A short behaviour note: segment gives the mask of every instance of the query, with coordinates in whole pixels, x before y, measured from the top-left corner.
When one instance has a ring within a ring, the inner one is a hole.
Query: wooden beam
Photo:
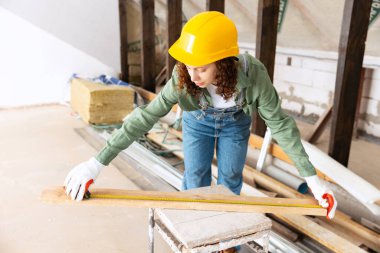
[[[182,0],[167,0],[167,38],[168,48],[178,39],[181,33],[182,25]],[[176,62],[177,61],[168,54],[170,53],[167,53],[166,60],[166,80],[169,80],[171,77],[173,68],[174,68]]]
[[[350,150],[357,103],[361,71],[365,47],[365,43],[368,29],[372,0],[346,0],[345,2],[339,47],[339,51],[337,73],[335,89],[330,140],[329,147],[329,155],[343,165],[347,167],[348,163]]]
[[[206,0],[206,10],[211,11],[217,11],[223,13],[225,12],[225,0]]]
[[[256,58],[260,60],[264,64],[267,69],[270,78],[273,81],[276,48],[277,34],[278,19],[279,9],[279,0],[259,0],[258,13],[257,29],[256,38]],[[266,130],[266,126],[264,122],[256,111],[252,117],[253,120],[252,125],[252,132],[260,136],[264,136]]]
[[[143,88],[150,91],[155,92],[155,82],[154,84],[155,76],[155,35],[154,12],[154,0],[141,0],[141,17],[142,21],[141,46],[141,84]]]
[[[120,38],[120,48],[121,74],[120,79],[124,81],[128,81],[129,77],[128,53],[128,46],[127,25],[128,24],[127,17],[127,0],[119,0],[119,16]]]
[[[140,87],[135,86],[131,86],[135,91],[139,93],[139,95],[140,95],[149,102],[153,100],[153,99],[158,95],[154,93],[146,90]],[[177,104],[173,106],[172,111],[176,112],[178,107],[178,104]]]
[[[305,139],[307,141],[311,143],[315,143],[321,135],[322,134],[331,118],[332,112],[332,105],[330,105],[324,113],[318,120],[315,124],[313,128]]]
[[[91,205],[108,206],[124,206],[150,208],[162,208],[175,209],[198,210],[223,211],[248,212],[273,213],[326,216],[326,209],[319,206],[316,200],[310,199],[275,198],[263,197],[231,196],[207,194],[195,194],[183,192],[170,192],[152,191],[130,190],[108,189],[91,189],[91,198],[80,202],[73,201],[66,195],[63,187],[54,187],[43,191],[41,199],[46,202],[59,203],[87,204]]]

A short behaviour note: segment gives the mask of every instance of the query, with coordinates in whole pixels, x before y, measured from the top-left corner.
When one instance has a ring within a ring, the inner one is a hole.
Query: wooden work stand
[[[249,247],[259,252],[268,252],[269,234],[272,225],[271,220],[261,213],[249,213],[227,212],[180,210],[151,208],[149,211],[149,253],[154,253],[154,230],[155,228],[172,249],[175,253],[195,253],[218,252],[217,251],[248,243]],[[220,185],[190,190],[187,192],[207,194],[211,194],[234,195],[226,187]]]

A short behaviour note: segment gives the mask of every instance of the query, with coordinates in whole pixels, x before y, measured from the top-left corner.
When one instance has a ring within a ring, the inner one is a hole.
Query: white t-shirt
[[[217,88],[215,85],[211,84],[206,87],[212,99],[213,105],[214,108],[218,108],[219,109],[232,107],[236,105],[235,100],[235,95],[230,98],[226,101],[223,97],[215,93]]]

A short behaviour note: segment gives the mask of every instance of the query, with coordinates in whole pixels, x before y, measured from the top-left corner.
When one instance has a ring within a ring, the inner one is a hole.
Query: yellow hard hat
[[[178,61],[190,66],[201,66],[206,65],[224,58],[238,55],[239,51],[237,43],[237,30],[234,23],[226,16],[222,13],[215,11],[206,11],[198,14],[191,18],[183,27],[180,37],[169,49],[169,54]]]

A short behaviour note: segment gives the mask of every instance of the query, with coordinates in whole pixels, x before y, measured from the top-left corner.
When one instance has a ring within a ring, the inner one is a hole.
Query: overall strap
[[[205,96],[204,92],[202,90],[200,97],[199,106],[200,104],[201,110],[206,110],[208,107],[208,103]]]

